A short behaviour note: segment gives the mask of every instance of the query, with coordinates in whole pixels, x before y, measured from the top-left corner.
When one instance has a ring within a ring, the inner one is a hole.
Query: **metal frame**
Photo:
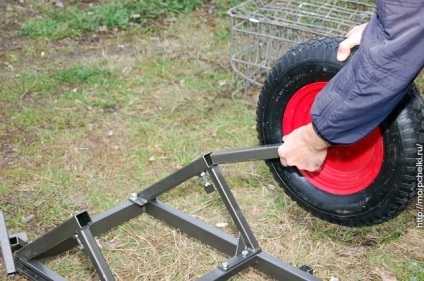
[[[210,153],[203,156],[140,192],[131,194],[129,200],[91,219],[87,211],[78,214],[41,236],[29,244],[24,233],[8,235],[3,213],[0,211],[0,244],[4,263],[7,275],[21,274],[33,280],[43,281],[48,280],[60,281],[67,280],[42,263],[79,245],[81,250],[85,251],[95,268],[101,280],[115,280],[96,242],[95,237],[140,215],[146,213],[222,252],[231,257],[197,280],[226,280],[246,268],[251,266],[275,279],[292,281],[305,280],[320,280],[312,275],[312,269],[304,265],[301,269],[290,265],[262,251],[255,237],[229,187],[219,167],[220,164],[273,159],[278,158],[278,145],[268,145]],[[194,176],[200,176],[204,183],[205,192],[218,191],[239,233],[238,239],[186,214],[156,199],[160,195],[179,185]],[[212,182],[209,182],[208,175]]]

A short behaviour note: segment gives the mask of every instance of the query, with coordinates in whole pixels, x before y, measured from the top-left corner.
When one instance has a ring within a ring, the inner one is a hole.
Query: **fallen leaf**
[[[361,245],[359,246],[345,248],[342,252],[339,253],[340,256],[345,257],[350,257],[354,255],[362,253],[366,248],[367,247]]]
[[[102,25],[104,26],[99,27],[97,31],[100,32],[108,32],[108,27],[106,25]]]
[[[378,267],[374,269],[374,273],[375,273],[380,277],[382,281],[397,281],[397,277],[392,273],[385,270],[382,268]]]
[[[105,242],[101,243],[103,249],[108,250],[113,250],[117,249],[117,245],[118,246],[116,243],[112,243]]]
[[[227,226],[229,224],[225,222],[219,222],[221,223],[217,223],[216,226],[216,227],[221,228],[223,228]]]
[[[268,187],[269,189],[275,191],[273,190],[277,190],[276,189],[275,185],[271,184],[268,184]]]
[[[55,7],[60,8],[64,8],[64,4],[59,0],[58,0],[54,1],[54,3]]]
[[[218,85],[222,87],[223,86],[226,84],[226,80],[219,80],[218,83]]]
[[[35,216],[32,214],[30,215],[29,215],[24,218],[21,219],[22,223],[27,223],[31,221]]]

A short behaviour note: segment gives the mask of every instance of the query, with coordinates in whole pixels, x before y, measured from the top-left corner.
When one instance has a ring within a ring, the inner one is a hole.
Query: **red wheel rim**
[[[382,165],[384,152],[383,147],[383,142],[380,130],[381,129],[377,128],[363,139],[351,145],[345,146],[340,145],[332,147],[328,151],[327,157],[320,171],[318,172],[299,171],[308,181],[318,188],[329,193],[340,195],[349,195],[360,191],[368,187],[378,175]],[[282,127],[284,135],[288,134],[295,129],[312,122],[309,114],[315,97],[328,82],[315,82],[304,87],[296,92],[289,102],[284,113]]]

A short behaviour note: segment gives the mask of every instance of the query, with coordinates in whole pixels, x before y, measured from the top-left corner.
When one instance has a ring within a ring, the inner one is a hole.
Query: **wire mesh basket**
[[[343,35],[354,26],[369,21],[375,10],[375,5],[362,1],[328,0],[249,0],[229,9],[228,14],[231,19],[230,59],[235,90],[231,95],[234,100],[250,104],[256,104],[256,100],[265,77],[275,62],[294,45],[314,37],[338,36]]]

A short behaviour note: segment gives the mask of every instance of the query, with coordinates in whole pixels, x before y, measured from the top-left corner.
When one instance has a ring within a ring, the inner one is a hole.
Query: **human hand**
[[[278,149],[278,153],[280,157],[280,161],[283,166],[295,166],[299,169],[313,172],[319,170],[327,155],[327,149],[329,146],[322,138],[317,135],[313,128],[311,122],[310,124],[297,128],[289,134],[283,137],[283,144]]]
[[[347,38],[339,44],[337,56],[337,60],[341,61],[345,61],[349,56],[353,47],[360,45],[361,40],[363,31],[367,25],[369,23],[364,23],[366,24],[359,25],[352,28],[346,35]]]

